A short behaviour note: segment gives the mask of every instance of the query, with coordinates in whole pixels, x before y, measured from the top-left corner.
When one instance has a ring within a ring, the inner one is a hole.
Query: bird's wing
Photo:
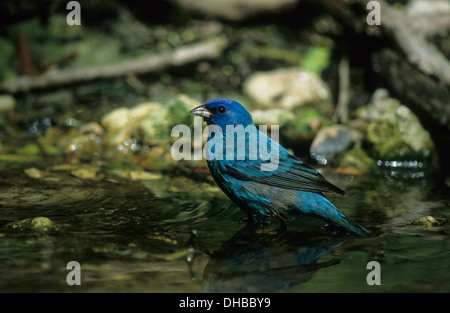
[[[299,159],[280,146],[280,151],[279,160],[277,169],[272,171],[261,171],[261,165],[268,162],[258,160],[236,161],[226,164],[225,167],[227,174],[232,176],[237,179],[245,181],[252,181],[272,186],[289,189],[296,190],[316,192],[334,192],[345,195],[344,191],[329,182],[318,172],[304,163]]]

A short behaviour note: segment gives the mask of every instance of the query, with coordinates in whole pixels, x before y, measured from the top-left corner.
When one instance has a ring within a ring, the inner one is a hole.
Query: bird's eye
[[[219,106],[217,110],[219,114],[220,113],[221,114],[225,112],[226,110],[227,109],[223,106]]]

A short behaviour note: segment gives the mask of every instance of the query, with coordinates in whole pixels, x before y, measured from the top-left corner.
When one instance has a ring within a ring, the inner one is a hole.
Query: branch
[[[308,0],[309,2],[322,8],[344,26],[348,34],[356,34],[355,38],[364,39],[368,43],[375,43],[377,48],[370,52],[371,68],[389,87],[389,91],[412,110],[430,133],[441,161],[442,173],[450,178],[450,165],[448,161],[450,157],[450,100],[450,63],[436,46],[426,40],[433,32],[431,27],[421,28],[423,20],[419,20],[395,10],[387,3],[382,0],[378,0],[381,10],[381,26],[369,26],[365,18],[369,12],[366,8],[368,0]],[[449,21],[438,20],[438,24],[448,27]]]
[[[343,56],[339,64],[338,72],[339,76],[339,88],[338,103],[335,111],[333,117],[333,122],[340,122],[344,123],[348,122],[349,117],[348,114],[349,92],[350,86],[350,68],[349,61],[347,56]]]
[[[446,58],[434,45],[427,41],[426,36],[427,35],[417,23],[406,15],[396,11],[388,4],[381,0],[379,0],[381,8],[382,26],[394,39],[403,53],[407,56],[408,60],[424,73],[435,77],[450,87],[450,63]],[[358,2],[365,2],[362,0],[358,0]]]
[[[212,40],[208,40],[176,49],[171,52],[159,54],[142,59],[130,60],[118,64],[74,70],[64,70],[48,73],[34,77],[29,77],[23,76],[0,84],[0,92],[13,93],[28,91],[34,89],[40,89],[65,85],[97,79],[101,79],[122,76],[130,74],[140,74],[152,72],[157,72],[169,67],[183,65],[205,59],[211,59],[218,58],[223,50],[227,47],[228,42],[223,36]]]
[[[391,5],[382,0],[378,0],[381,10],[381,26],[375,25],[371,26],[367,24],[366,17],[369,12],[366,7],[369,0],[309,0],[312,4],[317,4],[324,9],[331,15],[358,34],[379,35],[380,31],[388,37],[397,45],[399,50],[405,55],[409,62],[425,74],[436,78],[445,85],[450,86],[450,63],[442,53],[435,46],[427,40],[427,36],[432,32],[431,27],[423,28],[422,20],[418,20],[392,8]],[[443,21],[437,21],[442,25]],[[445,26],[449,23],[447,19]]]

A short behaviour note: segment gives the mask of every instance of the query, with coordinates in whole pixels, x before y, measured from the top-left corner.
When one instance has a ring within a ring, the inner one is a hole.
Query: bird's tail
[[[368,237],[372,232],[346,216],[337,210],[335,206],[322,194],[311,193],[303,192],[301,200],[303,205],[300,207],[300,211],[304,214],[317,217],[342,228],[357,235],[364,237]]]
[[[373,232],[358,223],[345,216],[341,217],[343,218],[333,220],[334,223],[353,233],[363,237],[367,237]]]

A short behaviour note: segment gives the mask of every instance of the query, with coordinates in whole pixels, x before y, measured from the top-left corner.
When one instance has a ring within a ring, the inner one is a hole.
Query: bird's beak
[[[202,106],[199,106],[190,111],[190,113],[206,118],[210,118],[212,114],[206,107],[205,105],[200,105]]]

